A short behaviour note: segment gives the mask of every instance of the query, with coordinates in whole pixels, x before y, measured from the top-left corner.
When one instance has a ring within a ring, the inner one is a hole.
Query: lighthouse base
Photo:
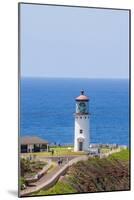
[[[82,151],[87,152],[89,149],[89,144],[83,141],[76,141],[74,148],[74,152],[78,152]]]

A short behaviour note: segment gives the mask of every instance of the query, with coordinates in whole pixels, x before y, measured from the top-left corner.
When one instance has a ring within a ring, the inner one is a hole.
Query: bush
[[[24,176],[25,173],[30,172],[31,172],[31,170],[30,161],[26,159],[22,158],[20,162],[21,176]]]
[[[21,176],[20,179],[20,186],[21,190],[25,189],[26,185],[26,183],[25,178]]]

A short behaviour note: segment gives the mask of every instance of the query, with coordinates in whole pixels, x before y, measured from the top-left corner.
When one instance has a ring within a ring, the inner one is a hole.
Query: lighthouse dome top
[[[82,89],[80,96],[76,97],[76,99],[74,100],[79,101],[89,101],[89,97],[88,97],[84,95],[84,91]]]

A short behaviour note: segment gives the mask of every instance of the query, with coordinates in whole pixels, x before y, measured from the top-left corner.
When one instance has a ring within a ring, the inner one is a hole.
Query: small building
[[[49,149],[49,145],[48,141],[45,140],[38,137],[28,136],[24,136],[26,137],[21,137],[20,141],[21,147],[21,153],[36,152],[48,151]]]

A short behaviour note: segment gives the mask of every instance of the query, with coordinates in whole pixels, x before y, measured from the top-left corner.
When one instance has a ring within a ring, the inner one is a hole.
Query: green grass
[[[70,193],[74,193],[78,192],[68,183],[63,181],[59,181],[55,184],[56,185],[51,188],[47,190],[43,190],[43,189],[38,192],[32,194],[32,196],[37,195],[43,195],[58,194],[65,194]]]
[[[85,155],[85,153],[83,152],[75,152],[73,151],[73,147],[71,146],[67,146],[69,147],[54,147],[49,149],[52,150],[53,148],[54,152],[53,156],[58,156],[73,155]],[[31,155],[42,156],[46,156],[47,157],[52,156],[52,153],[50,152],[39,152],[37,153],[27,153],[24,155],[29,156],[31,154]]]
[[[24,185],[26,184],[25,178],[21,176],[19,179],[19,185],[21,189],[24,189]]]
[[[68,147],[70,146],[66,147],[56,147],[52,148],[54,151],[54,155],[81,155],[86,153],[83,152],[74,152],[73,147]]]
[[[129,160],[129,149],[124,149],[119,152],[111,154],[111,155],[107,158],[111,160],[115,159],[122,160],[126,161]]]

